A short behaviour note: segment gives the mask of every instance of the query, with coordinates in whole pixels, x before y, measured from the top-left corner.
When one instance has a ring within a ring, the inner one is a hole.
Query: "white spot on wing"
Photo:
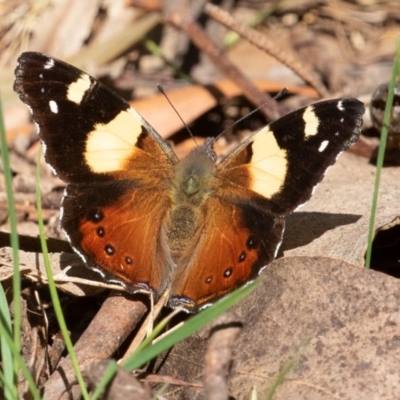
[[[337,108],[341,111],[345,111],[345,106],[344,108],[342,100],[339,100],[337,104]]]
[[[85,74],[82,74],[77,80],[69,85],[67,95],[67,99],[77,104],[80,104],[86,91],[91,87],[91,83],[89,75]]]
[[[318,149],[319,152],[323,152],[327,147],[329,143],[329,141],[328,140],[324,140],[324,142],[323,140],[319,148]]]
[[[58,107],[57,103],[53,100],[50,100],[49,102],[49,106],[51,111],[56,114],[58,113]]]
[[[47,69],[51,69],[54,65],[55,64],[54,59],[51,58],[45,63],[44,68]]]
[[[319,120],[316,114],[315,114],[313,106],[308,106],[310,107],[307,107],[303,115],[303,119],[305,123],[305,132],[304,132],[306,137],[314,136],[318,133],[319,121]]]

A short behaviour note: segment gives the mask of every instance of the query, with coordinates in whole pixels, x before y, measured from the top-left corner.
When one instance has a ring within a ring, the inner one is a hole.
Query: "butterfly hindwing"
[[[193,248],[189,248],[178,264],[171,287],[171,294],[170,305],[174,307],[181,306],[192,312],[203,308],[235,289],[256,278],[262,269],[274,259],[282,239],[284,228],[284,218],[275,216],[246,202],[237,203],[218,197],[211,197],[203,210],[205,216],[203,225],[198,228],[196,244]]]
[[[87,265],[101,273],[107,281],[120,283],[130,292],[144,291],[153,293],[157,296],[163,292],[169,282],[172,269],[174,265],[167,246],[166,230],[163,221],[168,210],[171,206],[169,197],[165,195],[165,190],[161,187],[137,185],[131,182],[119,182],[119,184],[110,183],[102,184],[101,188],[94,185],[69,185],[66,189],[62,204],[62,213],[61,224],[76,252],[81,255]]]

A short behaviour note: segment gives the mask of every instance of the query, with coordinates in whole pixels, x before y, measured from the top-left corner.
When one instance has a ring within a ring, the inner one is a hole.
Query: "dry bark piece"
[[[246,317],[247,323],[237,348],[243,348],[243,357],[236,364],[237,373],[231,382],[233,393],[240,399],[248,387],[248,374],[254,374],[256,386],[262,393],[262,388],[270,387],[273,379],[285,363],[298,355],[298,362],[276,393],[276,399],[300,398],[312,398],[331,399],[337,397],[343,399],[367,398],[373,393],[382,399],[396,398],[400,392],[400,382],[394,377],[400,351],[397,328],[400,302],[398,296],[399,284],[397,280],[376,272],[357,268],[342,262],[330,259],[302,257],[294,259],[282,259],[275,262],[268,270],[264,280],[264,288],[259,287],[252,300],[260,299],[261,292],[266,299],[250,309],[243,303],[237,309],[238,314]]]
[[[80,49],[85,40],[89,37],[92,30],[93,22],[99,10],[99,4],[98,0],[90,0],[84,3],[75,0],[67,2],[61,0],[57,0],[52,6],[43,7],[40,11],[36,10],[32,19],[30,28],[34,33],[30,42],[32,48],[53,54],[66,55],[75,53]],[[56,36],[53,32],[57,32]]]

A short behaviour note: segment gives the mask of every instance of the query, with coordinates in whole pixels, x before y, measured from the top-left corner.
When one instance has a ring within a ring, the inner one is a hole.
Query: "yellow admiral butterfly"
[[[73,247],[89,267],[101,273],[107,281],[120,283],[130,292],[152,292],[156,298],[169,286],[170,291],[169,305],[193,312],[206,307],[225,294],[256,278],[264,267],[274,259],[282,239],[284,228],[284,217],[309,200],[316,186],[340,153],[357,141],[361,130],[364,105],[356,99],[346,98],[325,101],[297,110],[272,123],[245,141],[217,164],[212,137],[180,161],[169,145],[128,103],[89,75],[70,65],[42,53],[26,52],[19,57],[14,87],[21,99],[30,109],[45,147],[45,159],[67,185],[61,208],[61,224]]]

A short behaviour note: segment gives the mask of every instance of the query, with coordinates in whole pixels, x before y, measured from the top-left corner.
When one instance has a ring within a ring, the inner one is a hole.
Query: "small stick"
[[[228,388],[228,379],[236,342],[242,329],[242,324],[240,318],[232,312],[227,312],[214,321],[209,340],[205,357],[204,386],[205,390],[204,397],[209,400],[224,400],[229,397]]]

